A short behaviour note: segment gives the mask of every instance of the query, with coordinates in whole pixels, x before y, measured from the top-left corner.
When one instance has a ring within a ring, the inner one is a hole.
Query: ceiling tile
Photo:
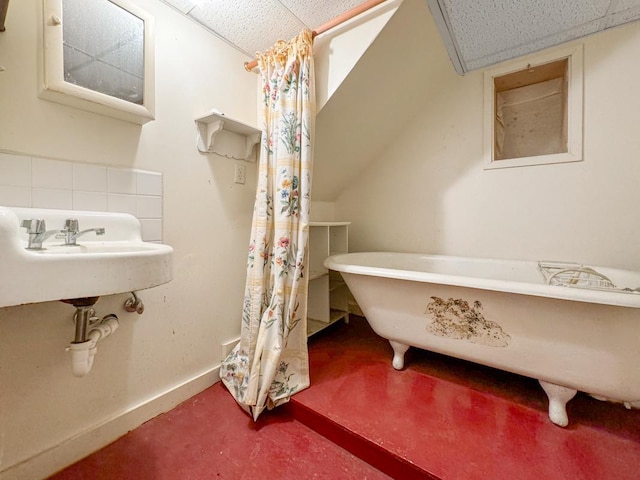
[[[613,12],[616,13],[622,12],[626,10],[633,9],[640,9],[640,0],[619,0],[616,2],[612,2],[615,4],[614,7]]]
[[[640,6],[639,6],[617,12],[610,15],[608,27],[613,27],[634,21],[640,19]]]
[[[189,0],[163,0],[164,2],[169,4],[180,11],[185,14],[189,12],[196,4],[195,1]]]
[[[311,29],[314,29],[326,23],[341,14],[361,4],[364,0],[281,0],[281,3],[286,6],[289,10]]]
[[[465,63],[468,70],[474,70],[486,67],[504,61],[520,57],[540,50],[567,42],[577,38],[592,34],[597,31],[601,22],[592,22],[569,31],[564,31],[552,36],[546,37],[527,44],[518,45],[509,47],[497,52],[493,52],[486,56],[466,61]]]
[[[281,4],[275,0],[262,0],[258,2],[239,2],[235,0],[209,0],[200,2],[189,14],[191,17],[241,49],[248,55],[252,56],[258,51],[263,51],[269,48],[278,40],[289,40],[299,33],[305,26]]]
[[[480,58],[505,49],[508,45],[512,47],[533,42],[546,37],[552,36],[604,17],[610,2],[609,0],[596,0],[581,3],[581,8],[576,8],[575,0],[546,0],[502,2],[491,0],[444,0],[453,33],[457,41],[460,52],[465,59],[470,60]]]

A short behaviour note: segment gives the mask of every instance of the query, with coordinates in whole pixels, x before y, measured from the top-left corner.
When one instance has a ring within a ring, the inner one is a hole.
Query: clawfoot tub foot
[[[390,340],[388,340],[393,349],[394,353],[392,364],[395,370],[402,370],[404,366],[404,356],[409,347],[409,345]]]
[[[540,380],[538,381],[547,395],[549,400],[549,407],[548,414],[551,421],[558,426],[565,427],[568,425],[568,418],[566,410],[566,404],[576,395],[577,390],[557,385]]]

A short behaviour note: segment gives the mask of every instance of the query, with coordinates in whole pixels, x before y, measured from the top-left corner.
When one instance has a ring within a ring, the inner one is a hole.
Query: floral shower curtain
[[[305,269],[309,222],[313,133],[315,116],[314,74],[311,31],[304,31],[290,42],[278,42],[271,50],[257,56],[262,79],[263,107],[263,127],[258,180],[250,240],[240,342],[223,363],[220,372],[223,382],[237,401],[256,420],[263,410],[287,402],[292,394],[309,386],[306,322],[308,280]]]

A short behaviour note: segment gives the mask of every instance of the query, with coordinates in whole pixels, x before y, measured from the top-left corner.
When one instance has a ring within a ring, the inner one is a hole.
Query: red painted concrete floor
[[[171,411],[152,420],[112,444],[51,478],[56,480],[95,479],[262,479],[399,479],[484,480],[519,479],[625,480],[640,478],[640,411],[630,411],[619,405],[603,403],[580,394],[568,404],[570,426],[562,430],[547,419],[545,394],[534,380],[412,348],[406,356],[406,369],[398,373],[391,366],[392,352],[386,341],[374,334],[362,318],[354,317],[349,325],[335,325],[310,340],[312,386],[295,396],[289,405],[265,414],[254,424],[219,383]]]
[[[60,480],[208,480],[216,479],[243,480],[365,479],[372,480],[389,480],[387,476],[292,418],[286,409],[279,409],[262,415],[256,424],[238,406],[222,385],[219,383],[181,404],[171,411],[155,418],[111,444],[50,478]]]
[[[530,479],[615,480],[640,479],[640,410],[630,410],[580,394],[568,404],[569,426],[562,429],[548,421],[546,396],[537,381],[479,365],[416,349],[408,350],[404,371],[396,371],[391,367],[392,350],[386,341],[373,333],[363,318],[353,317],[350,325],[341,325],[312,340],[310,346],[311,388],[295,396],[291,406],[297,418],[398,479],[436,478],[445,480],[472,479]]]

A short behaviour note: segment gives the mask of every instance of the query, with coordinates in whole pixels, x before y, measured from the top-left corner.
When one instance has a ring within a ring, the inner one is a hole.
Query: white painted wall
[[[351,182],[359,178],[363,171],[402,130],[409,117],[420,109],[419,100],[432,81],[432,76],[440,77],[442,72],[432,68],[432,57],[438,58],[441,41],[437,30],[424,27],[432,21],[426,2],[422,0],[404,0],[369,47],[318,114],[316,124],[316,143],[314,151],[314,173],[312,199],[318,202],[333,202],[343,190],[351,187]]]
[[[429,69],[436,73],[427,78],[402,78],[406,81],[423,83],[423,92],[415,101],[421,108],[418,114],[408,118],[406,112],[396,111],[388,118],[406,122],[403,131],[337,198],[335,209],[343,220],[351,220],[350,246],[353,251],[375,250],[414,251],[482,257],[563,260],[640,269],[640,218],[638,214],[640,166],[640,93],[638,89],[640,42],[640,24],[636,23],[585,38],[584,99],[584,162],[483,171],[482,145],[483,73],[475,72],[462,77],[455,74],[442,44],[434,45]],[[430,19],[423,28],[436,31]],[[400,82],[393,88],[404,88]]]
[[[222,342],[239,334],[248,240],[254,196],[255,168],[248,164],[246,185],[233,184],[234,161],[214,155],[201,155],[196,151],[194,118],[214,107],[249,123],[256,123],[256,76],[243,71],[246,57],[165,5],[155,0],[136,0],[137,4],[156,18],[156,120],[142,127],[42,100],[37,97],[37,18],[35,1],[10,2],[6,32],[0,34],[0,104],[0,150],[34,156],[163,172],[164,176],[164,242],[175,248],[175,278],[170,284],[141,292],[147,310],[141,317],[121,310],[126,295],[101,298],[96,307],[100,316],[114,311],[121,319],[121,329],[100,344],[92,372],[81,380],[72,376],[65,347],[73,338],[72,306],[56,302],[0,309],[0,478],[40,478],[127,432],[139,423],[206,387],[215,380]],[[64,282],[64,276],[50,281]],[[185,388],[173,390],[185,382]]]

